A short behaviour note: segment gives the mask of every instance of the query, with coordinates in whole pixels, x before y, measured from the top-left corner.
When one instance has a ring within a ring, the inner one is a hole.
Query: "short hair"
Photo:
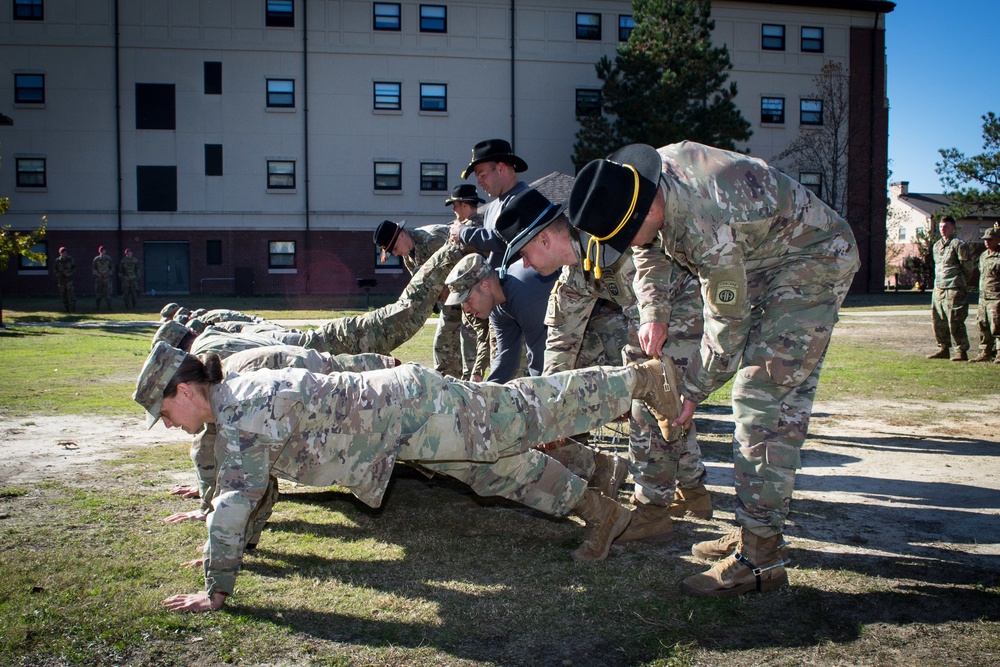
[[[956,223],[955,219],[950,215],[947,215],[941,218],[941,222],[951,223],[949,224],[955,225]]]

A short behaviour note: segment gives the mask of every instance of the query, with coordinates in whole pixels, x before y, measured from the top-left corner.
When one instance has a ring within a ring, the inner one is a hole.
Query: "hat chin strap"
[[[591,271],[590,255],[592,246],[595,248],[593,268],[595,278],[600,279],[602,275],[600,264],[601,244],[619,233],[630,219],[634,213],[638,197],[640,181],[638,172],[632,165],[627,164],[613,163],[628,169],[632,172],[634,179],[634,183],[631,203],[627,211],[622,219],[614,230],[606,236],[600,237],[594,235],[590,235],[584,260],[584,271]]]
[[[497,271],[498,277],[502,280],[506,277],[508,261],[511,257],[511,247],[519,241],[538,224],[543,217],[556,205],[550,202],[549,205],[536,217],[534,221],[518,234],[508,243],[500,266]]]

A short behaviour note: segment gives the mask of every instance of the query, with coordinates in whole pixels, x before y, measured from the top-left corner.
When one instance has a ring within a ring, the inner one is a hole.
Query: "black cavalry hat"
[[[472,159],[468,166],[462,173],[462,178],[467,179],[473,172],[476,165],[485,162],[504,162],[512,165],[517,173],[526,171],[528,167],[525,161],[518,156],[514,155],[510,144],[502,139],[489,139],[477,143],[472,150]]]
[[[458,201],[464,202],[475,205],[485,204],[485,200],[479,197],[476,185],[464,183],[456,186],[452,189],[451,196],[446,199],[445,205],[449,206]]]
[[[556,204],[551,202],[535,188],[529,188],[510,199],[496,219],[495,230],[507,245],[502,264],[502,270],[514,262],[522,248],[563,212],[564,204]]]

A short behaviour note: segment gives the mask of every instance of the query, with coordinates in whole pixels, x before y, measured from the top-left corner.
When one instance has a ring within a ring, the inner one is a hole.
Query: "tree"
[[[6,270],[10,258],[16,255],[23,255],[32,261],[45,262],[46,256],[32,251],[32,247],[45,237],[45,218],[43,217],[40,227],[35,231],[24,233],[13,231],[10,225],[3,226],[0,230],[0,328],[4,328],[3,317],[2,282],[2,277]],[[0,202],[0,215],[5,214],[9,208],[9,201],[8,197],[1,197]]]
[[[914,256],[909,256],[904,259],[903,267],[916,275],[922,292],[932,285],[934,277],[934,268],[933,247],[937,240],[941,238],[936,220],[932,219],[928,231],[918,230],[916,243],[918,254]]]
[[[591,160],[603,157],[624,144],[639,143],[659,146],[687,139],[727,149],[735,149],[735,142],[750,139],[750,125],[735,105],[736,83],[726,84],[732,65],[726,48],[712,46],[711,37],[715,22],[710,19],[711,0],[633,0],[632,5],[635,26],[627,42],[619,46],[615,60],[604,57],[595,65],[598,78],[603,82],[600,107],[595,114],[578,118],[581,124],[574,147],[573,161],[578,169]]]
[[[850,135],[848,122],[850,109],[849,78],[840,63],[828,61],[814,79],[815,89],[815,98],[821,102],[821,124],[807,128],[773,159],[799,171],[816,172],[821,174],[821,199],[842,215],[846,217],[847,193],[847,163]]]
[[[956,218],[985,213],[995,213],[1000,210],[1000,120],[994,112],[989,112],[983,116],[983,153],[968,158],[955,148],[939,149],[943,161],[936,164],[936,170],[950,200],[947,212]]]

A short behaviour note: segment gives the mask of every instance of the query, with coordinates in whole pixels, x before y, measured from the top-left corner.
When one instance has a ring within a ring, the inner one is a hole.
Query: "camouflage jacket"
[[[195,339],[189,351],[193,354],[212,352],[217,354],[224,359],[233,354],[248,349],[278,345],[288,345],[301,346],[306,336],[304,333],[294,330],[277,329],[272,331],[242,332],[231,332],[213,326],[208,328]]]
[[[119,277],[122,281],[138,280],[140,274],[139,263],[137,259],[133,258],[123,257],[120,262],[118,271]]]
[[[414,248],[410,253],[401,257],[404,266],[411,275],[439,249],[445,244],[449,236],[449,225],[428,225],[408,231],[414,242]]]
[[[628,252],[613,265],[603,270],[600,280],[583,269],[583,252],[576,229],[570,228],[572,244],[578,260],[575,264],[564,267],[551,292],[544,322],[548,328],[543,375],[576,368],[576,361],[591,314],[600,298],[622,309],[631,327],[637,322],[638,314],[633,286],[635,267],[631,256]]]
[[[113,263],[110,257],[109,257],[99,255],[94,258],[92,265],[93,273],[96,279],[109,279],[113,274],[114,268]]]
[[[230,322],[234,321],[245,322],[254,322],[259,323],[264,321],[262,318],[250,315],[237,311],[226,309],[213,309],[199,315],[198,319],[209,325],[213,325],[222,322]]]
[[[980,257],[979,261],[980,279],[979,286],[980,296],[980,300],[996,300],[1000,299],[1000,251],[994,252],[987,249]]]
[[[973,263],[968,244],[957,237],[953,237],[946,242],[943,238],[938,239],[933,246],[933,255],[935,266],[935,279],[934,288],[939,289],[963,289],[968,287],[967,283],[972,274]]]
[[[856,241],[848,223],[801,185],[757,158],[683,141],[658,149],[664,165],[661,186],[665,191],[664,226],[655,242],[634,252],[638,275],[635,287],[640,303],[640,322],[668,321],[670,312],[663,307],[669,300],[673,259],[699,276],[704,300],[704,332],[701,351],[687,368],[682,391],[686,396],[700,403],[737,371],[751,325],[748,277],[759,271],[788,271],[788,277],[804,284],[833,285],[854,273],[859,265]]]
[[[54,269],[57,277],[60,281],[71,280],[76,270],[74,259],[68,255],[65,257],[57,257],[54,262]]]

